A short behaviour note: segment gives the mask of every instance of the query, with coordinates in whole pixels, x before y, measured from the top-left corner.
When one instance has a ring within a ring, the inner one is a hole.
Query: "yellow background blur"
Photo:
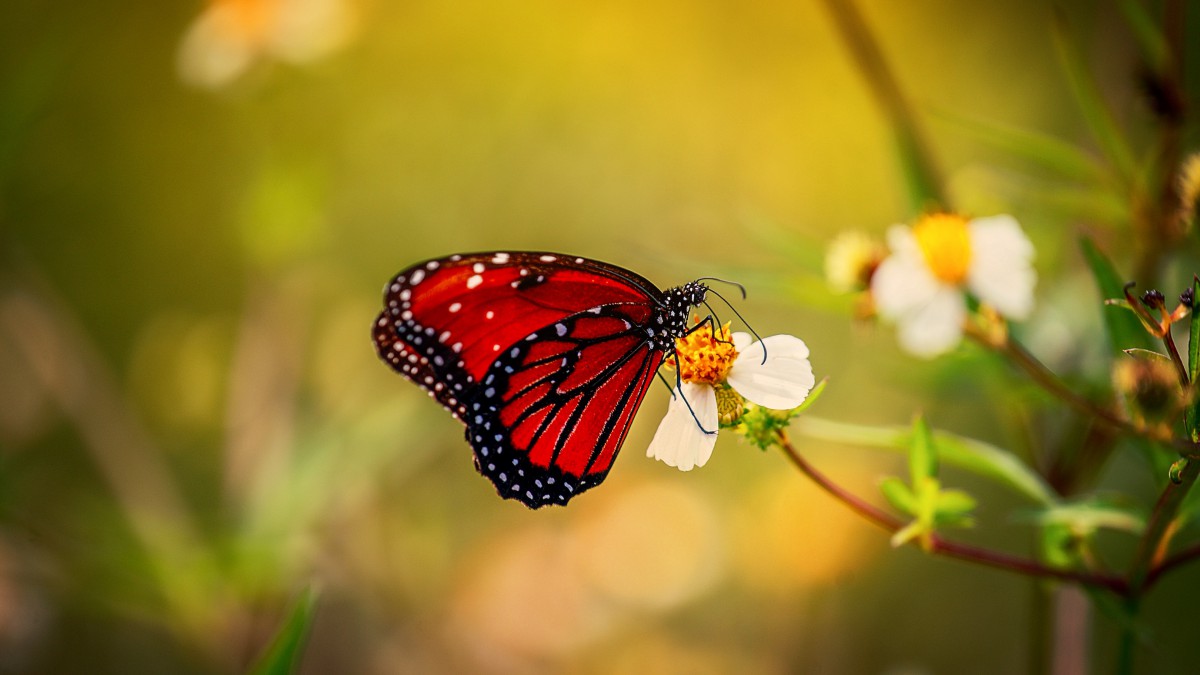
[[[205,8],[200,3],[7,1],[0,6],[0,662],[0,672],[240,672],[258,653],[298,591],[315,580],[322,596],[302,672],[857,673],[1016,673],[1028,667],[1034,586],[1020,577],[888,549],[885,535],[849,514],[771,454],[724,437],[707,467],[685,475],[643,457],[665,403],[665,390],[653,388],[607,483],[564,508],[533,512],[499,499],[474,469],[459,424],[375,358],[368,333],[384,281],[411,262],[461,251],[532,249],[574,253],[630,267],[665,287],[710,274],[738,279],[750,288],[739,308],[762,335],[788,331],[808,341],[816,374],[833,378],[815,414],[860,423],[905,423],[921,408],[939,425],[1008,445],[1003,414],[974,405],[988,385],[897,354],[892,332],[855,325],[842,298],[823,298],[819,278],[824,242],[847,227],[878,232],[913,215],[887,125],[820,2],[354,2],[341,48],[300,65],[261,52],[243,74],[217,87],[190,86],[180,72],[180,41]],[[1014,213],[1037,245],[1045,295],[1074,238],[1035,175],[963,131],[954,119],[980,118],[1085,142],[1050,41],[1051,10],[1038,2],[872,1],[860,6],[927,129],[957,206],[970,214]],[[1119,114],[1133,117],[1131,38],[1115,10],[1061,2]],[[804,452],[839,481],[874,500],[879,477],[904,470],[897,458],[866,450],[802,442]],[[982,499],[981,536],[1000,546],[1027,547],[1031,532],[1007,518],[1011,499],[995,488],[959,478]],[[1185,573],[1152,599],[1166,616],[1191,617],[1177,592]],[[1190,649],[1164,638],[1166,662]]]

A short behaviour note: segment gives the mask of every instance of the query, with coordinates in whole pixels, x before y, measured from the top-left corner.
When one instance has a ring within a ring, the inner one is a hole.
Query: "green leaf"
[[[941,431],[934,433],[939,459],[945,463],[1006,485],[1035,502],[1045,505],[1057,504],[1057,496],[1041,476],[1012,453],[984,442],[950,433]],[[792,432],[816,439],[906,453],[910,451],[912,431],[909,427],[878,427],[837,422],[808,415],[793,421]]]
[[[917,499],[910,488],[901,479],[894,477],[888,477],[881,482],[880,489],[887,500],[895,509],[907,515],[914,516],[918,514],[918,506]]]
[[[1102,183],[1106,178],[1106,171],[1094,157],[1075,145],[1052,136],[1003,124],[995,121],[966,117],[950,112],[939,111],[939,116],[975,138],[1013,156],[1023,159],[1069,179],[1089,183]],[[1095,193],[1093,188],[1089,192],[1094,200]]]
[[[814,386],[805,399],[797,408],[793,409],[792,414],[795,415],[802,413],[815,403],[824,391],[828,383],[829,378],[825,377]]]
[[[955,517],[965,515],[976,508],[977,502],[971,495],[962,490],[952,489],[941,491],[937,498],[936,510],[939,517],[943,515]]]
[[[1136,348],[1152,350],[1155,346],[1149,334],[1145,331],[1136,315],[1118,306],[1105,306],[1102,310],[1110,345],[1115,351]],[[1081,250],[1091,270],[1102,300],[1123,298],[1126,281],[1118,272],[1111,262],[1094,244],[1088,237],[1084,236],[1080,238]]]
[[[300,654],[306,642],[315,613],[317,593],[310,587],[305,589],[293,605],[282,626],[266,650],[251,670],[252,675],[289,675],[295,672],[299,661]]]
[[[1166,38],[1155,20],[1141,3],[1135,0],[1121,0],[1119,5],[1138,43],[1146,63],[1156,70],[1160,71],[1168,65],[1168,59],[1169,51]]]
[[[931,430],[923,416],[919,415],[914,419],[909,458],[909,466],[913,487],[918,488],[924,479],[938,476],[938,460],[936,448]]]
[[[1099,88],[1089,72],[1086,61],[1068,30],[1064,17],[1056,13],[1053,35],[1060,61],[1070,89],[1089,129],[1126,188],[1131,190],[1137,183],[1137,163],[1129,144],[1118,127],[1110,110],[1102,98]]]
[[[1144,531],[1146,524],[1146,517],[1139,512],[1107,503],[1103,501],[1092,500],[1083,502],[1055,506],[1038,511],[1030,517],[1019,517],[1023,520],[1029,520],[1043,527],[1058,526],[1065,527],[1077,535],[1088,536],[1100,529],[1119,531],[1139,535]]]
[[[1137,348],[1130,348],[1122,351],[1133,358],[1148,361],[1157,361],[1169,365],[1173,365],[1169,356],[1152,350]]]

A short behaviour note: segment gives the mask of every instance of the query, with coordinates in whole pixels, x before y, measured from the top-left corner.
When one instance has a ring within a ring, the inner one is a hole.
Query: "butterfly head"
[[[695,281],[664,291],[664,301],[658,309],[657,323],[665,329],[652,336],[660,341],[659,347],[665,351],[673,348],[675,338],[684,336],[688,331],[688,322],[692,309],[705,301],[709,287],[700,282]]]

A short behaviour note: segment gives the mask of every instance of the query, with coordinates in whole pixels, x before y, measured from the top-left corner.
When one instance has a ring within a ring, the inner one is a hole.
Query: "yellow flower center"
[[[933,275],[946,283],[958,285],[965,281],[972,257],[972,253],[966,219],[961,216],[952,214],[931,214],[922,217],[913,228],[913,234]]]
[[[683,381],[716,385],[724,382],[738,354],[731,341],[728,323],[721,327],[714,336],[710,322],[701,325],[686,336],[676,340],[677,360],[674,356],[667,358],[666,365],[678,368]]]

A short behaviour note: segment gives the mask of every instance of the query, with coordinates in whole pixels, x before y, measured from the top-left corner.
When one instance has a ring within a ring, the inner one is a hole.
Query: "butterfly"
[[[653,378],[666,355],[674,351],[676,338],[687,335],[690,312],[704,301],[709,288],[697,280],[665,291],[629,269],[580,257],[544,252],[490,252],[453,255],[421,262],[398,273],[384,288],[384,307],[373,324],[374,345],[381,359],[436,399],[466,426],[465,435],[474,452],[475,468],[493,483],[501,496],[537,509],[548,504],[565,505],[572,497],[601,483],[608,473]]]

